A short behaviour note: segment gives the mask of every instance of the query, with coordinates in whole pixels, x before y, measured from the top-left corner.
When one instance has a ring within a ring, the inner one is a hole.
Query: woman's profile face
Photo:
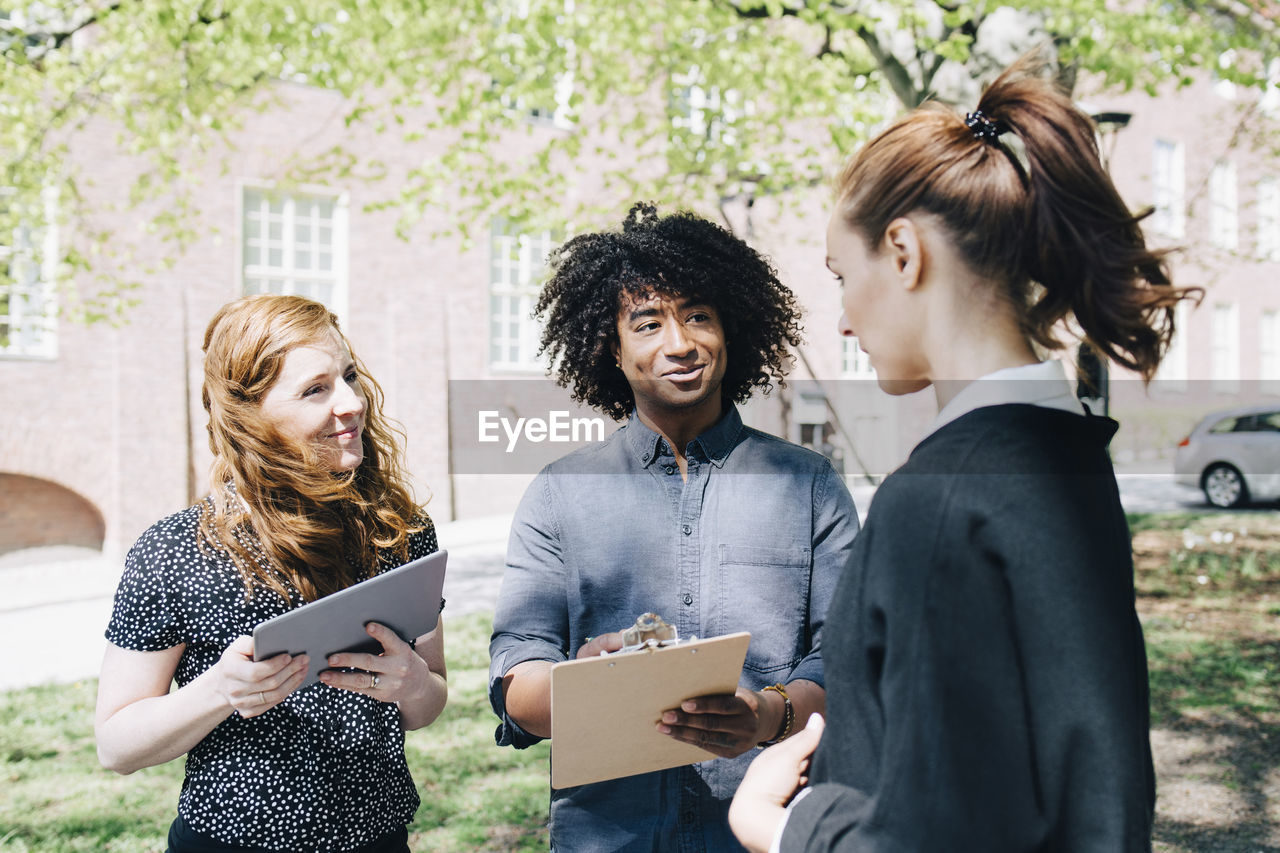
[[[920,336],[915,307],[909,304],[906,287],[900,279],[894,254],[889,250],[873,252],[862,234],[849,227],[837,211],[830,219],[827,234],[827,266],[840,283],[843,312],[837,328],[842,335],[855,337],[875,370],[879,386],[889,394],[905,394],[919,390],[929,384],[919,345]]]
[[[293,348],[286,355],[279,375],[260,403],[263,417],[284,435],[296,441],[314,445],[321,451],[321,457],[332,471],[349,471],[359,466],[363,459],[362,437],[367,402],[352,358],[346,347],[335,334],[325,339]]]

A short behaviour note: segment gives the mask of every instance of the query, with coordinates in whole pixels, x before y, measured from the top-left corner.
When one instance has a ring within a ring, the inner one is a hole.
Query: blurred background
[[[1122,472],[1149,474],[1177,500],[1204,501],[1172,478],[1174,448],[1209,411],[1280,400],[1280,8],[1273,0],[1107,4],[1061,0],[1022,3],[798,0],[490,0],[285,3],[281,0],[7,3],[0,13],[0,391],[0,564],[15,565],[41,548],[85,549],[112,567],[144,527],[206,494],[209,453],[200,396],[201,334],[216,308],[243,293],[303,294],[330,305],[408,435],[408,469],[438,523],[499,518],[511,512],[533,470],[461,463],[476,428],[458,415],[460,394],[513,420],[576,407],[546,379],[532,307],[549,250],[571,234],[616,226],[636,199],[691,209],[723,224],[771,258],[804,307],[806,337],[789,384],[747,406],[747,421],[830,454],[854,485],[871,486],[903,460],[933,415],[932,396],[885,397],[856,341],[838,337],[839,292],[823,264],[832,172],[889,118],[930,98],[972,110],[982,85],[1027,49],[1041,49],[1054,75],[1096,122],[1101,153],[1153,244],[1171,248],[1175,282],[1205,288],[1203,305],[1178,314],[1175,345],[1155,384],[1100,370],[1064,328],[1062,357],[1081,372],[1081,394],[1122,422],[1112,452]]]

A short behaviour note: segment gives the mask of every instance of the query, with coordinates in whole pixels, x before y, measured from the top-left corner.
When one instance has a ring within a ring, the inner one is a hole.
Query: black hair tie
[[[976,139],[993,144],[997,142],[999,136],[1010,129],[1008,125],[999,119],[994,120],[985,115],[980,109],[966,114],[965,123]]]

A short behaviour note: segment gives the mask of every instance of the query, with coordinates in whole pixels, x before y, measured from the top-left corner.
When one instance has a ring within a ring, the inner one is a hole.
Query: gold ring
[[[378,675],[370,673],[370,680],[369,689],[375,689],[378,685]]]
[[[260,691],[259,694],[261,704],[267,704],[267,700],[265,698],[264,692]]]

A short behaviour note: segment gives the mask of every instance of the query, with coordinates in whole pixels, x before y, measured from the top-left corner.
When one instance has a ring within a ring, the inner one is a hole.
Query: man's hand
[[[738,839],[751,853],[762,853],[770,849],[774,837],[785,815],[785,808],[808,780],[807,773],[811,755],[819,743],[825,723],[820,715],[812,714],[805,729],[783,742],[763,751],[751,764],[731,803],[729,814],[729,825]]]
[[[684,701],[679,708],[665,711],[657,729],[677,740],[698,746],[720,757],[735,757],[755,747],[759,742],[772,736],[777,728],[777,718],[772,729],[762,735],[761,730],[764,702],[762,694],[740,686],[736,693],[697,697]]]
[[[599,656],[603,652],[615,652],[623,648],[623,632],[610,632],[590,639],[580,647],[576,654],[576,659],[581,659]]]

